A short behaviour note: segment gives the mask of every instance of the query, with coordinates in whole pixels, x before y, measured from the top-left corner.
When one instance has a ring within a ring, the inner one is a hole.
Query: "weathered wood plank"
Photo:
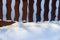
[[[23,0],[23,8],[22,9],[23,13],[21,14],[23,14],[22,19],[23,22],[25,20],[26,22],[27,16],[27,0]]]
[[[3,18],[2,7],[3,5],[2,0],[0,0],[0,20],[4,19]]]
[[[58,0],[52,0],[52,8],[51,17],[51,21],[54,21],[56,16],[55,15],[56,5],[56,1]]]
[[[33,22],[33,15],[34,9],[33,8],[34,0],[29,0],[29,17],[28,15],[29,22]]]
[[[41,1],[43,0],[37,0],[37,10],[36,17],[37,21],[36,19],[37,23],[39,21],[41,21],[41,15],[40,17],[41,13]]]
[[[49,1],[51,0],[45,0],[44,9],[44,21],[48,21],[48,17],[49,7]]]
[[[6,7],[7,11],[6,16],[7,20],[11,20],[11,6],[12,0],[6,0]]]
[[[15,0],[15,4],[14,8],[15,10],[15,14],[14,21],[19,21],[19,15],[20,17],[19,8],[20,0]]]
[[[0,21],[0,27],[10,25],[16,22],[12,22]]]

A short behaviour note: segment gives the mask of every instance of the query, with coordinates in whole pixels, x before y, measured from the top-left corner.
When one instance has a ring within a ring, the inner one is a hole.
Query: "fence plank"
[[[59,0],[59,4],[58,15],[58,20],[60,20],[60,0]]]
[[[41,15],[40,17],[41,13],[41,0],[37,0],[37,12],[36,17],[37,21],[36,19],[37,22],[41,20]]]
[[[6,16],[7,20],[11,20],[11,4],[12,0],[6,0],[6,5],[7,11]]]
[[[33,13],[34,11],[33,6],[34,0],[29,0],[29,17],[28,15],[29,22],[33,22]]]
[[[27,0],[23,0],[23,9],[22,7],[23,12],[22,21],[26,20],[24,21],[26,21],[27,17]]]
[[[0,27],[10,25],[16,22],[12,22],[0,21]]]
[[[23,1],[23,5],[22,10],[23,12],[22,15],[23,13],[22,17],[22,21],[26,20],[27,22],[27,16],[28,16],[28,21],[31,22],[33,22],[33,14],[34,10],[33,6],[34,4],[34,0],[29,0],[29,5],[27,2],[27,0],[21,0]],[[49,10],[49,1],[51,0],[45,0],[44,7],[44,21],[48,21],[48,12],[51,11],[51,22],[53,20],[54,22],[56,15],[55,16],[56,9],[56,1],[58,0],[52,0],[52,6],[51,4],[52,10]],[[12,23],[16,23],[14,22],[10,21],[12,22],[4,21],[3,20],[3,14],[2,9],[3,5],[2,0],[0,0],[0,26],[11,25]],[[19,21],[20,12],[19,11],[20,0],[15,0],[15,7],[14,5],[15,14],[14,21]],[[11,20],[11,6],[12,0],[6,0],[6,5],[7,11],[6,16],[7,20]],[[37,22],[41,20],[41,1],[43,0],[37,0],[37,6],[36,4],[37,8],[36,19]],[[58,13],[58,20],[60,20],[60,0],[59,0],[59,4]],[[28,15],[27,14],[27,4],[28,4],[29,10],[29,11]],[[1,19],[2,19],[2,20],[1,21]]]
[[[55,19],[55,15],[56,5],[56,1],[58,0],[52,0],[52,8],[51,17],[51,21],[54,21]]]
[[[49,7],[49,1],[51,0],[45,0],[44,9],[44,21],[48,21],[48,17]]]
[[[15,0],[15,4],[14,8],[15,10],[15,14],[14,21],[19,21],[19,15],[20,17],[19,8],[20,0]]]
[[[0,20],[3,19],[2,7],[3,5],[2,0],[0,0]]]

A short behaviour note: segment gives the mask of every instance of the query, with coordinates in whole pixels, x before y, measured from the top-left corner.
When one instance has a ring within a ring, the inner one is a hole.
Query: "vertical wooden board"
[[[22,21],[25,21],[23,20],[28,21],[26,20],[27,18],[27,0],[23,0],[23,8],[22,9],[23,13],[22,17]]]
[[[29,0],[29,17],[28,15],[29,22],[33,22],[33,15],[34,9],[33,8],[34,0]]]
[[[44,7],[44,21],[48,21],[48,17],[49,7],[49,1],[51,0],[45,0]]]
[[[59,0],[59,4],[58,15],[58,20],[60,20],[60,0]]]
[[[14,8],[15,10],[15,14],[14,21],[19,21],[19,15],[20,17],[19,8],[20,0],[15,0],[15,4]]]
[[[54,21],[55,19],[55,15],[56,5],[56,1],[58,0],[52,0],[52,6],[51,17],[51,21]]]
[[[6,16],[7,20],[11,20],[11,6],[12,0],[6,0],[6,7],[7,11]]]
[[[37,0],[37,8],[36,19],[37,22],[41,20],[41,15],[40,17],[41,13],[41,1],[43,0]]]
[[[3,19],[2,7],[3,5],[2,0],[0,0],[0,20]]]

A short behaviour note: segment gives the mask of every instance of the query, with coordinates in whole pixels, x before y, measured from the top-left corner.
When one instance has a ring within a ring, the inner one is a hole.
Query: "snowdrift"
[[[60,21],[56,22],[52,21],[53,22],[44,21],[46,22],[40,22],[36,23],[32,22],[28,23],[30,22],[27,23],[17,22],[11,25],[7,26],[0,27],[0,40],[60,40]]]

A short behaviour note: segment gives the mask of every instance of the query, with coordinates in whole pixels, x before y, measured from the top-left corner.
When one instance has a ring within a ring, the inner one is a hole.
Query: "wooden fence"
[[[57,21],[60,20],[60,0],[37,0],[37,2],[36,2],[36,8],[37,8],[37,11],[36,11],[36,22],[41,21],[42,20],[41,14],[42,14],[42,10],[43,10],[43,18],[44,18],[43,21],[55,21],[55,18],[57,17],[58,19]],[[22,15],[22,21],[24,21],[24,20],[27,21],[27,16],[28,16],[28,22],[33,22],[34,20],[33,21],[34,7],[33,8],[35,1],[34,0],[29,0],[29,3],[28,0],[22,0],[23,3],[23,6],[22,6],[22,13],[23,15]],[[6,20],[13,20],[11,19],[11,11],[12,11],[11,4],[12,3],[12,0],[6,0],[6,10],[8,11],[6,12]],[[19,6],[21,2],[20,0],[15,0],[15,6],[14,6],[14,10],[15,10],[15,16],[14,16],[14,21],[19,21],[19,16],[20,16],[20,10],[19,10]],[[3,11],[2,12],[3,2],[2,2],[3,0],[0,0],[0,21],[3,20]],[[49,20],[49,18],[48,18],[49,11],[51,15],[51,19]],[[57,13],[58,13],[58,16],[56,16],[56,11],[58,9]],[[50,8],[49,4],[51,4],[51,8]],[[59,6],[56,6],[56,3],[58,3],[57,5]],[[43,2],[44,1],[44,5],[42,4]],[[44,10],[41,8],[44,7]],[[53,1],[50,3],[50,1]],[[28,10],[27,10],[27,7],[28,7]],[[27,12],[29,10],[29,12]],[[50,12],[50,10],[52,11]],[[59,5],[58,5],[59,4]],[[43,5],[43,6],[42,5]]]

